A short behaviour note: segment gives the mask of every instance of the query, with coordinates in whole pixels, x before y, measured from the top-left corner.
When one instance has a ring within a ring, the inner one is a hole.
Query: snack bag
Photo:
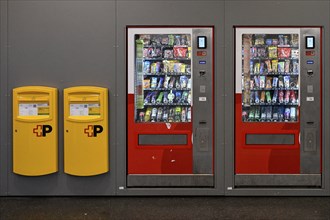
[[[272,60],[272,71],[275,75],[278,71],[278,60]]]
[[[186,71],[186,64],[182,63],[181,62],[180,71],[181,73],[185,73]]]
[[[291,45],[294,46],[298,46],[299,42],[299,39],[298,34],[292,34],[291,37]]]
[[[291,54],[291,48],[279,48],[277,49],[278,57],[279,58],[290,58]]]
[[[177,58],[186,58],[187,50],[187,48],[185,47],[174,47],[173,49],[174,53],[174,57]]]
[[[278,62],[278,72],[280,73],[284,73],[284,69],[285,63],[283,62]]]
[[[266,81],[266,77],[264,76],[260,76],[260,88],[265,88]]]
[[[260,68],[260,63],[255,63],[254,66],[254,72],[255,74],[259,74]]]
[[[143,82],[143,88],[146,89],[150,88],[150,79],[144,79]]]
[[[269,58],[277,58],[278,54],[277,56],[277,47],[273,46],[269,46],[271,47],[268,47],[268,54]]]
[[[144,73],[150,73],[150,61],[144,61],[143,64],[143,69]]]
[[[166,49],[168,50],[164,50],[164,58],[168,59],[169,58],[173,58],[173,50],[172,50]]]
[[[285,60],[285,64],[284,71],[285,73],[289,73],[290,71],[290,60]]]
[[[265,63],[267,67],[267,71],[268,73],[272,72],[271,60],[270,62],[270,60],[266,60]]]
[[[272,77],[267,77],[266,80],[266,89],[271,89],[272,87]]]
[[[154,88],[153,89],[157,87],[157,80],[158,82],[157,77],[151,77],[151,84],[150,88]]]
[[[290,88],[290,76],[284,76],[284,87],[286,88]]]
[[[291,58],[294,59],[298,59],[299,57],[299,49],[292,49],[291,52]]]
[[[187,76],[180,76],[180,82],[181,88],[186,88],[187,86],[188,80]]]
[[[264,35],[259,34],[257,35],[256,36],[255,41],[255,45],[264,45],[265,44],[264,39]]]

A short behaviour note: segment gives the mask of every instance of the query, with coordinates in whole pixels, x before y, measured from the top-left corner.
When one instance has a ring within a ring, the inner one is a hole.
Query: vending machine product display
[[[321,105],[322,101],[321,90],[321,47],[321,28],[236,28],[236,68],[235,135],[235,185],[240,186],[285,186],[289,185],[308,186],[321,186]]]
[[[128,186],[213,186],[213,142],[212,138],[213,102],[213,38],[213,29],[208,27],[194,28],[155,28],[129,27],[127,30],[128,50],[128,116],[127,120],[128,148]],[[178,181],[178,177],[186,179],[183,181]]]

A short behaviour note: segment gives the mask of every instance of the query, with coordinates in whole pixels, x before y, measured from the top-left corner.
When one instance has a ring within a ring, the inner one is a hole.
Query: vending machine
[[[235,187],[285,187],[289,186],[308,187],[320,187],[322,169],[321,165],[322,125],[322,29],[318,27],[266,28],[236,27],[236,64],[235,127]]]
[[[213,172],[213,156],[214,152],[213,145],[213,27],[208,27],[127,27],[127,62],[128,66],[127,107],[127,187],[134,187],[210,187],[214,185]]]

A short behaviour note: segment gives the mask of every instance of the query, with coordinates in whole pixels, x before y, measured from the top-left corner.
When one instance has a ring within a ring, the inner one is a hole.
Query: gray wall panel
[[[231,190],[234,188],[234,95],[235,91],[234,86],[234,75],[235,71],[234,66],[234,26],[259,26],[263,25],[272,26],[324,26],[324,36],[323,41],[324,45],[323,68],[323,108],[323,134],[329,134],[329,86],[324,86],[330,84],[328,73],[329,71],[329,44],[329,1],[281,1],[277,2],[267,1],[225,1],[225,18],[226,22],[225,31],[225,55],[225,70],[226,74],[225,79],[226,83],[226,105],[225,109],[226,119],[226,152],[225,156],[226,160],[225,165],[226,169],[225,188],[225,193],[229,195],[321,195],[325,195],[329,193],[329,157],[329,135],[323,135],[323,169],[322,182],[323,190],[317,190],[299,189],[295,190],[281,189],[260,190],[246,189]]]
[[[118,179],[117,184],[118,194],[123,195],[141,195],[145,194],[152,195],[219,195],[223,193],[224,167],[223,124],[224,115],[222,109],[224,105],[223,93],[224,83],[223,79],[224,75],[224,65],[223,61],[224,53],[224,1],[134,1],[119,0],[117,3],[117,21],[118,56],[117,66],[118,77],[117,81],[118,89],[118,106],[117,110],[118,114],[117,138],[118,142],[117,161],[117,165]],[[153,189],[125,189],[126,183],[126,99],[126,38],[125,31],[127,25],[214,25],[215,27],[215,84],[215,141],[214,145],[215,149],[215,189],[171,189],[167,188]]]
[[[1,93],[0,98],[0,113],[1,111],[0,118],[0,196],[7,195],[8,180],[7,175],[8,164],[7,135],[8,130],[7,128],[8,124],[7,111],[7,104],[6,106],[7,100],[7,20],[7,1],[0,1],[0,83],[1,87],[0,89]]]
[[[40,177],[23,177],[12,173],[12,148],[11,143],[8,149],[10,153],[8,158],[9,190],[9,195],[114,195],[115,177],[114,129],[115,115],[115,15],[115,1],[10,1],[8,13],[9,26],[8,75],[8,93],[10,94],[14,87],[29,85],[41,85],[59,88],[59,172],[48,176]],[[63,89],[71,86],[88,85],[105,87],[109,89],[110,123],[110,173],[93,177],[76,177],[64,174],[63,169]],[[12,117],[11,96],[8,100],[9,117]],[[12,143],[11,125],[9,128],[8,142]]]

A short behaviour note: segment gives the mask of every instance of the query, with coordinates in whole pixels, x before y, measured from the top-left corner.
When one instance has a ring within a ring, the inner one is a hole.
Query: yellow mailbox
[[[39,176],[53,173],[58,171],[58,136],[57,89],[55,88],[39,86],[27,86],[13,89],[13,172],[17,174],[29,176]]]
[[[67,174],[79,176],[87,176],[98,175],[109,171],[109,157],[108,134],[108,91],[106,88],[87,86],[78,86],[64,89],[64,170]]]

